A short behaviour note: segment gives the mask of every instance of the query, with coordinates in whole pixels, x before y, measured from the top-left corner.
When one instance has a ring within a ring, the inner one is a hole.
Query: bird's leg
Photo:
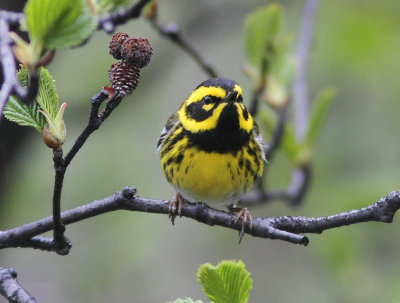
[[[251,230],[253,225],[253,221],[252,217],[250,213],[245,206],[245,208],[237,208],[233,206],[229,206],[229,211],[237,213],[234,223],[237,223],[240,218],[242,222],[242,227],[239,233],[239,244],[240,244],[245,233],[245,227],[247,222],[249,222],[249,229]]]
[[[184,198],[182,196],[179,192],[177,192],[172,199],[169,204],[169,211],[168,216],[171,220],[171,221],[174,226],[174,221],[177,215],[180,215],[178,216],[182,217],[182,210]]]

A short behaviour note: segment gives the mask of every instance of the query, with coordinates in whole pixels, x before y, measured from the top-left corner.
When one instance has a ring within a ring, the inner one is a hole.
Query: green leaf
[[[260,66],[263,59],[270,52],[274,52],[275,40],[282,28],[282,8],[277,4],[270,4],[256,11],[247,16],[244,26],[244,38],[245,46],[249,60],[255,66]]]
[[[46,118],[39,110],[43,110],[51,120],[49,121],[55,121],[59,112],[59,108],[60,108],[58,95],[55,88],[54,81],[48,70],[43,67],[38,69],[39,77],[40,77],[38,94],[33,105],[25,105],[18,99],[12,96],[10,98],[4,111],[4,114],[7,119],[16,123],[22,126],[26,126],[35,127],[40,132],[43,127],[47,126]],[[26,67],[22,66],[18,72],[18,77],[22,86],[26,86],[29,81],[29,73]]]
[[[331,102],[335,94],[335,90],[331,87],[325,89],[321,91],[315,99],[312,105],[309,122],[309,125],[306,136],[306,142],[311,145],[314,144],[317,138],[321,131],[323,125],[326,119],[327,114],[330,107]]]
[[[273,132],[277,122],[277,118],[275,113],[268,107],[269,108],[263,108],[263,109],[259,111],[260,123],[261,126],[263,131],[263,135],[265,135],[265,138],[271,138],[273,134]]]
[[[40,133],[42,128],[46,125],[46,121],[43,115],[39,111],[40,107],[36,104],[26,106],[28,105],[23,104],[15,97],[11,96],[4,110],[4,116],[9,120],[18,124],[22,126],[27,126],[36,128]]]
[[[17,73],[19,80],[22,86],[27,86],[29,81],[29,72],[26,66],[22,65],[20,65],[20,68],[18,72]]]
[[[59,100],[53,78],[47,69],[42,66],[39,70],[39,78],[40,76],[39,89],[38,94],[36,100],[39,105],[44,112],[46,112],[50,119],[54,121],[58,113],[60,105],[59,104]]]
[[[169,303],[203,303],[203,302],[199,300],[195,301],[194,302],[191,298],[181,299],[179,298],[172,302],[166,302]]]
[[[26,23],[30,37],[34,44],[39,48],[52,49],[70,46],[78,44],[87,39],[97,26],[97,21],[90,13],[84,0],[29,0],[24,9],[27,18]]]
[[[45,117],[39,112],[40,108],[37,103],[30,105],[26,105],[22,103],[19,99],[11,95],[4,110],[4,116],[9,120],[18,124],[22,126],[28,126],[36,128],[40,132],[43,127],[47,125]],[[21,65],[19,70],[17,74],[20,82],[22,86],[27,86],[29,79],[29,73],[26,67]],[[40,87],[39,90],[40,93]]]
[[[281,145],[282,150],[288,157],[290,159],[293,161],[296,161],[299,150],[299,146],[295,138],[295,134],[293,124],[286,124],[284,130],[284,134],[282,138]]]
[[[203,290],[209,299],[214,303],[244,303],[248,302],[251,288],[252,288],[252,279],[250,278],[250,274],[246,269],[244,263],[241,261],[231,261],[222,261],[215,267],[208,263],[204,264],[199,268],[198,275],[198,280],[203,286]]]

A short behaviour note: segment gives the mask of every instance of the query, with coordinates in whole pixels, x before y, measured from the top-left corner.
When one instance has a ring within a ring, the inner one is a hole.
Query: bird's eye
[[[206,105],[209,104],[211,104],[213,101],[212,97],[208,96],[206,96],[203,100]]]

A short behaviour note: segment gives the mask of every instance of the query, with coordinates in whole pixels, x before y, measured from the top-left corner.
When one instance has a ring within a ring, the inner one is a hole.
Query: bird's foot
[[[231,207],[228,209],[232,212],[237,212],[236,219],[235,217],[234,223],[237,223],[240,218],[242,222],[242,227],[239,233],[239,244],[240,244],[242,240],[245,233],[245,228],[248,221],[249,225],[249,229],[252,230],[253,224],[253,220],[251,215],[247,208],[241,208]]]
[[[176,217],[178,214],[181,218],[182,216],[182,210],[184,199],[180,193],[178,192],[177,192],[172,199],[169,204],[169,208],[168,217],[170,218],[173,225]]]

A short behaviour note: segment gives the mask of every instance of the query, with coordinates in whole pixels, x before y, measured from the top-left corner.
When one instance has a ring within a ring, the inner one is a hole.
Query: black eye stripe
[[[202,102],[196,102],[189,104],[186,108],[186,116],[190,119],[192,119],[198,122],[199,122],[203,121],[212,116],[213,112],[213,109],[209,111],[204,110],[202,107],[203,106]]]

